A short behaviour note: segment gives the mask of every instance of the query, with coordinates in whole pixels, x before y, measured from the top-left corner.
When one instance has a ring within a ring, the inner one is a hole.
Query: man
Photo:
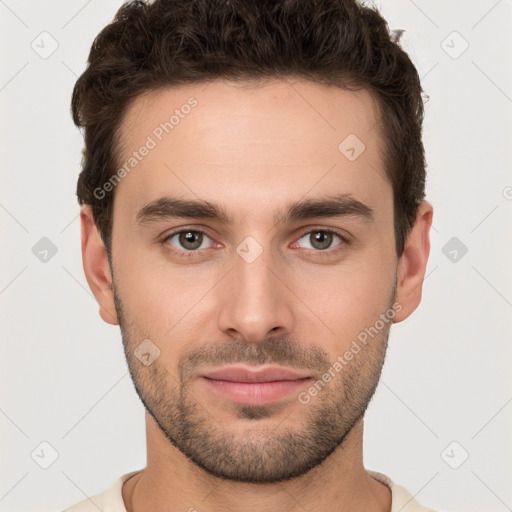
[[[418,73],[379,13],[352,0],[159,0],[125,4],[92,44],[88,67],[75,86],[72,103],[74,122],[85,130],[85,150],[77,191],[81,206],[83,268],[104,322],[120,326],[126,357],[135,388],[146,409],[147,467],[122,475],[108,490],[74,505],[67,511],[285,511],[416,512],[428,510],[384,474],[364,469],[362,455],[363,417],[381,376],[391,324],[406,319],[419,305],[428,256],[433,207],[424,199],[425,164],[421,133],[424,112]]]

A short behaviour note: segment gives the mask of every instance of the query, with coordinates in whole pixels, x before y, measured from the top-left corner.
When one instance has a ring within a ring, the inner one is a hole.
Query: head
[[[135,387],[150,416],[173,446],[210,474],[241,481],[277,481],[301,475],[323,462],[361,421],[377,385],[384,361],[390,325],[409,316],[419,304],[428,253],[432,207],[424,200],[425,164],[422,140],[423,103],[418,72],[377,10],[348,1],[156,0],[152,5],[139,2],[126,3],[93,43],[87,68],[74,87],[72,106],[74,122],[84,129],[85,146],[77,193],[82,209],[82,248],[85,273],[105,321],[121,327],[126,356]],[[202,375],[231,363],[248,366],[277,365],[299,370],[310,379],[297,393],[269,403],[249,404],[225,398],[211,390]]]

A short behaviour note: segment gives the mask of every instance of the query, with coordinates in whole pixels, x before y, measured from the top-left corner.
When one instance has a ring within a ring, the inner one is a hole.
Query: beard
[[[385,359],[391,322],[387,323],[326,385],[307,403],[285,401],[261,405],[229,403],[235,421],[221,424],[194,395],[190,384],[197,376],[198,365],[219,366],[236,363],[251,365],[274,364],[311,370],[315,372],[327,372],[333,365],[327,353],[319,347],[301,345],[289,337],[273,337],[258,343],[248,343],[241,340],[233,340],[194,348],[179,359],[175,374],[171,374],[158,357],[147,367],[134,355],[134,350],[145,337],[125,309],[113,281],[114,299],[120,327],[127,364],[138,396],[169,442],[191,461],[209,474],[222,479],[249,483],[280,482],[303,475],[323,462],[335,450],[342,447],[346,437],[364,415],[377,387]],[[272,421],[272,417],[283,413],[287,406],[290,410],[289,415],[299,409],[301,420],[292,426],[282,425],[286,419]],[[396,287],[396,281],[389,306],[394,303]]]

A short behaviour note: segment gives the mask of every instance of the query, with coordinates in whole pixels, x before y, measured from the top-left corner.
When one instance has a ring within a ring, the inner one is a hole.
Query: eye
[[[302,241],[307,244],[304,248],[313,249],[319,251],[324,251],[331,248],[334,240],[338,239],[341,243],[335,244],[338,246],[349,242],[344,237],[334,231],[325,229],[318,229],[316,230],[310,231],[304,235],[295,243],[300,245],[299,246],[304,247],[299,244]]]
[[[204,232],[196,230],[183,230],[171,234],[164,239],[164,243],[168,243],[179,251],[185,252],[189,252],[207,248],[208,244],[205,240],[212,240]]]

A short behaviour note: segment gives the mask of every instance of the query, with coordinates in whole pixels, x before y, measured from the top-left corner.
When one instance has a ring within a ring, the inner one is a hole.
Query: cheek
[[[166,324],[171,320],[170,316],[174,310],[172,302],[173,295],[168,283],[160,277],[163,269],[144,261],[144,259],[135,257],[134,253],[124,252],[122,258],[118,258],[114,265],[116,286],[125,312],[126,320],[144,337],[157,337],[161,329],[161,324]]]
[[[302,332],[307,332],[310,339],[318,339],[319,335],[325,336],[325,343],[329,345],[333,353],[339,353],[340,348],[350,344],[351,340],[367,327],[373,325],[380,315],[386,311],[389,306],[394,280],[394,266],[393,260],[385,257],[382,248],[376,247],[363,256],[362,252],[339,266],[308,266],[307,272],[296,268],[287,276],[292,284],[291,288],[303,304],[298,305],[302,312],[302,318],[297,318]]]
[[[159,262],[153,261],[147,257],[136,257],[132,255],[126,257],[116,268],[116,283],[129,321],[142,337],[154,338],[155,342],[174,339],[178,341],[187,337],[187,332],[196,329],[200,318],[204,318],[204,308],[208,301],[208,291],[218,278],[214,270],[190,266],[180,266],[172,265],[161,256]]]

